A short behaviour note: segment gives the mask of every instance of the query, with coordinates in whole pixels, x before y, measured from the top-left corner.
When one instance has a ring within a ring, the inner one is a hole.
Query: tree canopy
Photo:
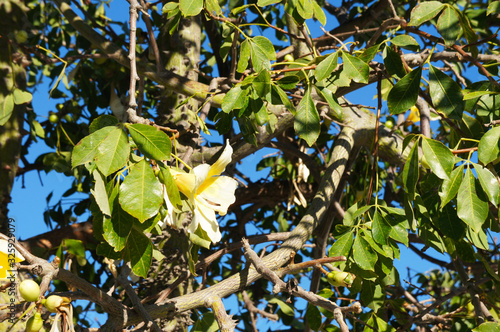
[[[0,173],[1,263],[19,272],[16,279],[3,278],[2,328],[55,331],[80,330],[226,331],[275,329],[295,331],[498,331],[500,308],[499,248],[500,154],[499,47],[500,1],[426,1],[220,0],[193,0],[63,1],[5,0],[0,2]],[[32,222],[46,224],[48,232],[15,243],[15,261],[10,259],[13,235],[9,228],[9,205],[14,181],[29,172],[58,172],[72,180],[63,197],[82,197],[69,206],[58,201]],[[404,245],[436,267],[435,271],[410,271],[406,280],[394,265]],[[47,115],[32,99],[33,93],[58,102]],[[19,279],[34,278],[40,286],[22,283],[21,298],[17,292]],[[33,145],[42,142],[50,152],[40,154]],[[263,158],[256,164],[248,160],[254,153]],[[98,326],[93,321],[91,311],[98,313]]]

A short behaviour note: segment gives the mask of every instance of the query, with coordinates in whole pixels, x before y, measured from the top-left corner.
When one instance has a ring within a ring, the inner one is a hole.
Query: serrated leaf
[[[451,151],[441,142],[424,137],[422,141],[422,147],[423,153],[428,163],[435,175],[441,179],[448,179],[453,169],[455,161],[455,157]]]
[[[461,33],[460,17],[456,10],[447,5],[439,17],[437,23],[437,27],[438,31],[441,35],[445,41],[445,45],[449,46],[455,44],[459,37]]]
[[[391,232],[391,226],[387,223],[385,219],[381,217],[378,211],[376,211],[373,216],[372,227],[371,231],[373,236],[373,238],[377,243],[382,244],[387,244],[387,240],[389,239],[389,235]]]
[[[98,151],[99,146],[106,138],[109,133],[113,131],[116,127],[109,126],[98,130],[91,134],[83,138],[74,148],[72,154],[72,166],[73,168],[77,166],[88,162],[92,162]]]
[[[393,87],[389,93],[387,100],[388,107],[391,114],[399,114],[405,112],[410,108],[415,105],[416,101],[417,101],[422,71],[422,67],[418,67],[420,68],[415,69],[406,75]]]
[[[438,69],[431,65],[429,65],[429,90],[435,109],[451,117],[460,118],[464,109],[464,104],[463,97],[460,86],[451,78]]]
[[[94,189],[91,189],[91,192],[94,197],[96,203],[103,214],[109,217],[111,216],[111,212],[110,205],[103,177],[96,169],[92,174],[94,178]]]
[[[305,94],[297,107],[297,111],[295,117],[294,123],[294,127],[295,131],[298,136],[306,141],[310,147],[316,141],[319,136],[320,132],[320,120],[319,115],[312,98],[310,88],[308,88]]]
[[[0,110],[0,125],[3,126],[10,118],[14,109],[14,99],[12,95],[13,94],[8,94],[2,101],[1,99]]]
[[[282,312],[286,315],[290,316],[294,316],[294,308],[282,300],[277,297],[273,297],[269,299],[268,302],[272,304],[277,304],[280,308]]]
[[[134,222],[134,218],[122,209],[119,204],[117,198],[114,201],[113,213],[111,218],[104,218],[103,223],[103,236],[107,243],[113,247],[115,251],[119,252],[124,249],[127,243],[128,237],[131,231]]]
[[[450,175],[449,179],[445,179],[442,184],[441,189],[439,193],[441,200],[441,206],[440,204],[441,209],[451,200],[455,197],[458,192],[460,186],[462,182],[464,166],[460,164],[460,166],[453,170]]]
[[[325,14],[323,10],[318,4],[315,0],[311,0],[313,7],[313,14],[316,19],[324,26],[326,25],[327,21],[327,19]]]
[[[350,231],[338,237],[337,238],[333,245],[330,247],[329,252],[329,256],[331,257],[344,256],[348,256],[353,244],[354,239],[353,238],[353,233],[354,232]]]
[[[199,14],[203,8],[203,0],[179,0],[179,8],[183,15],[187,17],[191,16],[195,16]]]
[[[355,262],[360,268],[364,270],[373,271],[378,257],[377,255],[370,246],[367,241],[358,234],[354,240],[353,249],[353,258]]]
[[[276,54],[273,45],[270,40],[265,37],[261,36],[257,36],[249,40],[250,52],[252,64],[256,72],[259,72],[264,69],[271,70],[270,60],[276,60]]]
[[[120,185],[119,196],[119,201],[122,208],[131,215],[138,219],[141,223],[157,214],[163,202],[163,189],[160,183],[154,175],[153,170],[145,160],[141,160],[132,168],[122,184]]]
[[[368,83],[370,68],[367,63],[345,52],[342,53],[343,65],[343,71],[347,76],[349,78],[353,80],[358,83],[364,83],[364,84]]]
[[[141,277],[146,278],[152,261],[152,256],[153,246],[151,241],[143,232],[138,231],[133,228],[129,235],[125,249],[125,253],[127,257],[131,263],[132,270],[136,275]]]
[[[493,174],[486,168],[478,164],[473,163],[479,181],[484,192],[487,194],[488,198],[493,205],[498,206],[499,200],[500,190],[500,186],[497,180]]]
[[[129,158],[130,148],[127,136],[122,129],[115,127],[110,127],[113,128],[99,145],[96,152],[95,161],[97,166],[104,176],[107,176],[124,167]]]
[[[338,53],[336,52],[332,54],[331,54],[318,64],[315,71],[315,76],[318,82],[329,76],[332,72],[337,66],[338,57]]]
[[[160,161],[169,160],[171,152],[171,142],[169,137],[165,133],[154,127],[143,124],[134,124],[127,127],[132,138],[137,145],[140,151],[148,158]]]
[[[481,139],[478,146],[478,159],[485,165],[497,159],[500,155],[500,127],[494,127],[487,132]]]
[[[436,16],[437,16],[444,6],[444,4],[440,2],[436,1],[425,1],[427,2],[422,2],[412,9],[410,19],[409,26],[417,26],[425,22],[430,20]]]
[[[476,180],[471,170],[468,168],[465,174],[459,189],[457,197],[457,209],[458,217],[462,220],[476,233],[480,231],[483,224],[487,217],[489,208],[488,207],[488,203],[480,198],[477,194],[476,187]]]
[[[14,102],[17,106],[18,105],[31,102],[32,101],[32,97],[31,93],[16,88],[13,92]]]
[[[403,170],[403,180],[405,191],[411,199],[414,196],[419,176],[419,169],[418,144],[414,144],[409,154]]]

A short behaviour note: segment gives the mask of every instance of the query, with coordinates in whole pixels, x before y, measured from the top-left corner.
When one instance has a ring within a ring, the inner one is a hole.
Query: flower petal
[[[202,164],[193,168],[191,174],[195,174],[196,179],[195,182],[193,191],[195,192],[202,186],[203,186],[205,181],[206,181],[208,174],[210,170],[210,166],[207,164]]]
[[[227,165],[231,162],[232,158],[233,150],[230,144],[229,145],[229,140],[226,140],[226,145],[222,153],[219,158],[210,168],[210,170],[207,177],[210,178],[214,176],[222,174],[224,171]]]
[[[1,239],[0,240],[0,252],[1,252],[8,256],[10,252],[10,254],[14,254],[15,261],[16,263],[24,261],[25,259],[19,252],[18,250],[13,247],[13,242],[9,247],[9,243],[7,240]]]
[[[196,184],[196,175],[193,173],[187,173],[179,171],[175,169],[171,168],[170,171],[172,175],[179,190],[185,195],[191,199],[194,195],[195,191],[197,187]]]
[[[218,223],[216,219],[215,212],[213,209],[206,207],[202,204],[197,204],[194,213],[192,224],[196,223],[200,225],[202,229],[206,232],[209,238],[211,239],[212,243],[216,243],[220,241],[222,236],[219,227]]]
[[[215,179],[215,181],[202,192],[198,194],[213,210],[218,211],[221,215],[225,215],[229,206],[235,202],[235,191],[238,185],[237,181],[229,177],[225,176],[220,176]]]

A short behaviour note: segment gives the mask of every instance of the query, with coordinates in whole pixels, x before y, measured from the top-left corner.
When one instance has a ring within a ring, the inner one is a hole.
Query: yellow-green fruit
[[[30,317],[27,322],[26,325],[26,332],[38,332],[43,327],[43,323],[44,323],[40,313],[39,312],[35,312],[34,316]]]
[[[350,287],[352,284],[354,280],[355,276],[348,272],[338,271],[333,271],[329,273],[328,272],[327,279],[328,281],[331,285],[336,286]]]
[[[26,42],[28,38],[28,35],[26,31],[22,30],[20,31],[19,31],[15,34],[15,38],[17,43],[21,44]]]
[[[59,307],[63,304],[63,298],[57,295],[51,295],[45,300],[44,305],[50,312],[56,312]]]
[[[59,121],[59,117],[55,114],[51,114],[49,117],[49,120],[50,122],[55,124],[56,123]]]
[[[388,129],[392,129],[394,127],[395,123],[395,122],[394,118],[390,117],[388,117],[385,123],[385,125]]]
[[[59,104],[56,105],[57,110],[61,111],[62,110],[64,109],[64,104],[59,103]]]
[[[289,54],[287,54],[284,56],[284,60],[287,62],[293,62],[294,60],[294,59],[293,55]]]
[[[38,284],[34,281],[30,279],[26,280],[25,280],[20,284],[19,289],[20,293],[24,300],[28,302],[34,302],[38,301],[40,293],[40,289]]]

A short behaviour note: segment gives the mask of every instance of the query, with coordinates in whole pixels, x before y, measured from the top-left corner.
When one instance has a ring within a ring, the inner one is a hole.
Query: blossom
[[[229,177],[220,175],[224,171],[227,165],[231,162],[232,148],[227,141],[226,146],[218,160],[213,165],[203,164],[195,167],[188,173],[174,169],[170,171],[180,192],[182,192],[188,199],[192,209],[193,214],[193,218],[187,229],[189,233],[194,233],[199,226],[205,231],[213,243],[221,241],[221,234],[215,212],[217,212],[221,215],[225,215],[230,205],[235,202],[235,191],[238,185],[236,181]],[[177,226],[174,215],[170,213],[174,208],[166,196],[165,200],[170,211],[165,222],[175,227]]]
[[[4,239],[0,239],[0,279],[5,279],[9,277],[13,277],[15,276],[12,272],[14,269],[14,264],[26,260],[14,247],[14,242],[8,241]]]

